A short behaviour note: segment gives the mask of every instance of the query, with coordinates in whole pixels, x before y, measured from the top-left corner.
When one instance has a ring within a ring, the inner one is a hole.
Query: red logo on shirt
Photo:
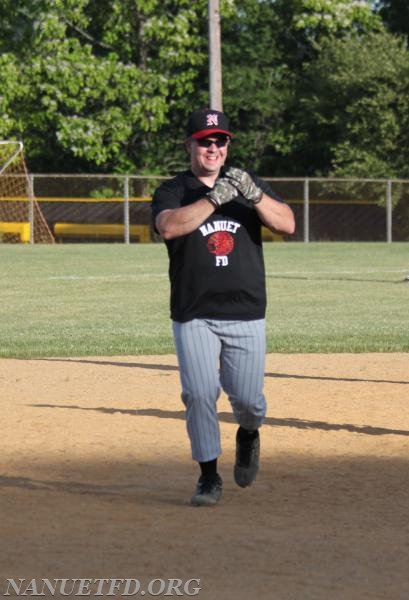
[[[211,235],[210,236],[207,241],[207,247],[210,253],[219,256],[225,256],[229,254],[233,251],[234,247],[234,238],[230,233],[221,231],[222,232],[216,232]]]

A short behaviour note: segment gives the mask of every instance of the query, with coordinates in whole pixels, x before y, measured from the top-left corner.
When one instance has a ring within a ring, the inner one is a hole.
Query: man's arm
[[[258,203],[254,204],[254,207],[264,225],[269,229],[280,233],[291,234],[295,233],[295,221],[293,212],[289,205],[283,202],[278,201],[272,198],[263,192],[261,199]]]
[[[214,211],[215,207],[204,197],[189,205],[173,209],[165,209],[158,214],[155,220],[155,226],[158,232],[164,240],[169,240],[190,233],[199,227]]]
[[[285,203],[274,199],[261,189],[254,180],[249,173],[240,169],[231,167],[226,173],[226,177],[242,194],[253,206],[262,221],[267,228],[281,233],[293,234],[295,230],[295,221],[292,209]]]
[[[199,227],[217,208],[230,201],[237,196],[237,190],[231,183],[224,178],[220,178],[206,196],[189,205],[172,209],[166,209],[160,212],[155,221],[155,225],[157,230],[164,240],[169,240],[190,233]]]

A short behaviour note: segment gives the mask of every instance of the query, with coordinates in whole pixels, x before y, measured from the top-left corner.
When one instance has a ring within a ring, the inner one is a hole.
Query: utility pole
[[[209,82],[210,108],[222,111],[222,75],[221,52],[220,10],[220,4],[219,0],[208,0],[208,16],[209,60]]]

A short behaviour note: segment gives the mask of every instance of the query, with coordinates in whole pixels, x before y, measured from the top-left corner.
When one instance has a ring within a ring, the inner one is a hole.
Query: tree
[[[264,158],[272,148],[280,148],[283,152],[287,152],[287,142],[283,135],[282,116],[291,93],[294,80],[291,71],[283,60],[276,41],[280,23],[277,18],[274,3],[255,0],[236,0],[233,11],[222,20],[222,51],[223,65],[224,107],[232,122],[233,129],[236,133],[231,150],[231,159],[245,167],[260,171],[264,169]]]
[[[0,136],[23,139],[32,171],[80,172],[153,172],[167,173],[185,165],[184,124],[192,109],[209,104],[207,2],[184,0],[3,0],[0,9]],[[304,175],[348,172],[368,169],[371,173],[406,170],[406,153],[402,161],[394,145],[406,143],[404,132],[407,124],[405,50],[393,37],[382,38],[381,16],[392,22],[392,7],[399,8],[399,0],[379,1],[372,11],[370,0],[222,0],[223,104],[236,135],[232,145],[232,160],[266,175]],[[376,141],[376,151],[363,154]]]
[[[405,35],[407,40],[409,33],[409,5],[407,0],[375,0],[374,5],[375,11],[377,11],[386,26],[392,33]]]
[[[198,35],[198,10],[187,0],[43,0],[18,0],[4,9],[8,17],[2,24],[1,38],[3,42],[8,31],[18,28],[23,39],[21,43],[12,42],[8,53],[1,57],[4,70],[0,75],[0,86],[7,91],[0,100],[3,111],[14,116],[0,124],[1,137],[13,135],[24,139],[32,168],[46,166],[62,170],[83,169],[125,171],[140,169],[155,169],[157,143],[153,139],[172,111],[185,110],[185,98],[193,93],[197,68],[206,60],[202,35]]]
[[[305,32],[306,36],[313,42],[319,42],[322,38],[326,39],[330,36],[344,37],[346,33],[349,36],[351,32],[362,33],[372,31],[379,27],[380,23],[379,19],[372,9],[372,3],[367,0],[299,0],[299,9],[294,15],[293,21],[296,28]]]
[[[301,172],[312,174],[309,165],[314,165],[315,174],[353,177],[409,177],[408,163],[409,83],[409,56],[401,40],[386,32],[370,34],[363,39],[352,37],[336,41],[326,46],[318,59],[307,67],[299,99],[299,109],[297,113],[297,120],[303,133],[298,142],[296,161]]]
[[[303,130],[304,115],[300,114],[299,97],[305,87],[312,84],[303,78],[306,66],[316,61],[325,47],[338,39],[345,39],[354,36],[365,37],[369,31],[381,29],[381,20],[371,10],[369,2],[345,0],[236,0],[234,12],[222,22],[225,108],[232,116],[238,132],[236,145],[232,145],[233,156],[241,162],[269,175],[288,175],[300,172],[307,165],[299,150],[304,150],[303,141],[309,134]],[[308,173],[321,167],[322,157],[317,155],[318,165],[312,160],[308,165]]]

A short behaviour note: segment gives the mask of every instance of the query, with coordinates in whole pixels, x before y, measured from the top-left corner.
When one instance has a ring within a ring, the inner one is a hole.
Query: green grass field
[[[169,315],[169,285],[167,275],[167,254],[163,244],[88,244],[60,245],[0,245],[1,305],[1,321],[0,356],[24,358],[44,357],[161,354],[174,352]],[[409,348],[409,282],[404,281],[409,272],[409,243],[266,243],[264,247],[268,290],[267,335],[268,351],[285,353],[362,352],[407,352]]]

